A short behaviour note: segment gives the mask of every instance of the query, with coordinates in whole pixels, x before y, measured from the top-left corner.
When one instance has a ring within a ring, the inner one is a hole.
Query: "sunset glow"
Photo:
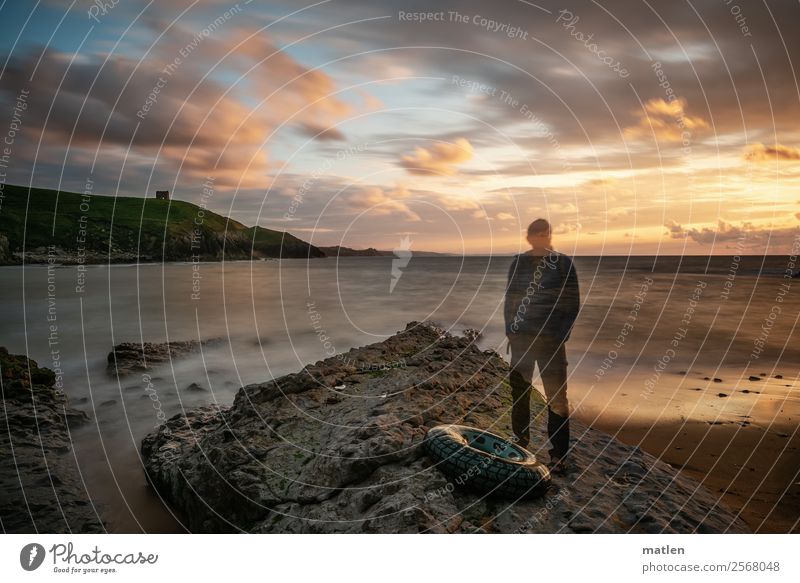
[[[8,120],[23,99],[20,129],[12,143],[5,182],[81,192],[89,175],[98,194],[144,196],[164,186],[178,199],[198,203],[206,177],[214,176],[216,192],[208,207],[243,222],[304,235],[313,244],[390,249],[408,235],[417,249],[458,253],[509,253],[519,250],[521,230],[535,217],[547,217],[556,227],[556,246],[571,254],[719,254],[792,252],[800,236],[797,207],[800,162],[799,91],[792,66],[800,56],[796,35],[786,32],[799,13],[790,1],[742,8],[734,15],[726,2],[695,2],[696,13],[683,7],[624,2],[583,3],[568,10],[548,3],[510,2],[494,7],[490,18],[479,4],[461,3],[432,12],[406,4],[400,12],[389,2],[322,3],[301,9],[288,2],[240,4],[162,1],[142,11],[131,3],[69,11],[54,2],[37,6],[35,27],[22,28],[28,9],[4,9],[2,44],[6,57],[0,98]]]

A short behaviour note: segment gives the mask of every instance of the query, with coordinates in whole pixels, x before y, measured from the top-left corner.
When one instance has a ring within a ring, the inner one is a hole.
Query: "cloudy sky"
[[[6,182],[83,192],[88,182],[97,194],[143,197],[160,188],[246,223],[288,231],[316,244],[391,249],[408,235],[413,249],[473,253],[508,253],[521,249],[521,232],[532,219],[545,216],[554,224],[556,249],[575,254],[785,253],[800,245],[800,88],[798,84],[800,4],[793,0],[727,0],[532,2],[519,0],[433,2],[401,1],[241,2],[198,0],[75,2],[7,0],[0,5],[0,135],[10,139]],[[207,181],[213,181],[213,196],[202,198]]]

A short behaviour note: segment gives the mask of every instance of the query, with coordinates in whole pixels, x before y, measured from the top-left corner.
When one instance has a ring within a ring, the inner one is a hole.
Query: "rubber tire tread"
[[[424,446],[427,453],[436,463],[436,467],[457,484],[483,494],[507,498],[524,499],[536,498],[544,495],[551,483],[550,473],[547,467],[536,460],[535,456],[529,452],[527,458],[519,462],[508,460],[470,447],[461,432],[467,429],[489,433],[484,431],[459,425],[440,425],[430,429],[425,437]],[[502,440],[499,436],[491,434],[496,438]]]

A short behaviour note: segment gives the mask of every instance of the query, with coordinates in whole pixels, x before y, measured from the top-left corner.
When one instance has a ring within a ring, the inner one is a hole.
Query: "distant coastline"
[[[4,185],[0,221],[0,266],[37,264],[83,265],[139,263],[206,262],[291,258],[392,257],[395,251],[372,248],[356,249],[344,246],[317,246],[288,233],[256,226],[250,227],[187,201],[134,197],[117,197],[8,185]],[[658,255],[658,263],[682,262],[689,258],[709,258],[709,263],[739,258],[754,262],[766,256],[758,254],[716,255],[686,253],[682,255]],[[517,252],[468,254],[411,250],[413,257],[511,257]],[[637,254],[570,254],[576,257],[615,259],[656,256]],[[785,254],[773,254],[765,257],[791,257]]]

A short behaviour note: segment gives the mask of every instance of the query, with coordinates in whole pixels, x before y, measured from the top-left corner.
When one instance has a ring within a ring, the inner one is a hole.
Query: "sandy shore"
[[[755,381],[745,377],[732,384],[690,374],[674,383],[675,397],[667,408],[674,415],[661,415],[662,420],[656,423],[644,421],[637,416],[624,420],[607,415],[580,416],[594,427],[609,432],[625,443],[637,445],[704,484],[708,490],[741,516],[755,533],[800,533],[800,418],[795,383],[791,380],[768,378]],[[691,414],[686,415],[687,403],[691,403]]]

